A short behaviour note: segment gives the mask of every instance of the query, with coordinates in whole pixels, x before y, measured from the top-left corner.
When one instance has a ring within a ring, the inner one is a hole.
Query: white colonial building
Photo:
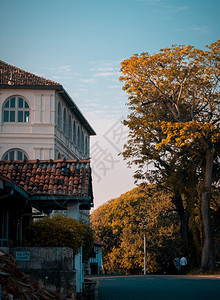
[[[0,61],[0,141],[0,159],[9,160],[37,159],[42,160],[65,158],[68,159],[87,159],[90,155],[90,136],[96,134],[77,106],[65,90],[60,84],[32,74]]]
[[[95,134],[95,132],[72,99],[59,83],[37,76],[1,61],[0,62],[0,156],[1,166],[0,175],[4,177],[0,181],[0,192],[4,198],[9,196],[3,185],[13,186],[16,192],[27,193],[28,200],[32,207],[39,207],[44,204],[51,209],[61,211],[66,208],[67,216],[84,221],[89,219],[89,211],[93,203],[92,184],[89,160],[90,154],[90,136]],[[4,228],[0,231],[0,242],[8,241],[9,217],[13,218],[13,208],[3,200],[0,206],[0,228]],[[81,291],[83,277],[82,256],[80,252],[75,258],[76,280],[76,292]],[[56,174],[50,170],[56,170]]]

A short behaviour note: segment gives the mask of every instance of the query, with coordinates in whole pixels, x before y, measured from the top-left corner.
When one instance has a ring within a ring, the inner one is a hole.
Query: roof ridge
[[[90,163],[90,159],[89,158],[87,159],[55,159],[41,160],[37,159],[25,160],[0,160],[0,165],[1,163],[8,164],[23,164],[21,163],[30,164],[42,164],[42,163],[46,164],[46,163],[50,164],[55,163],[55,164],[60,163]]]

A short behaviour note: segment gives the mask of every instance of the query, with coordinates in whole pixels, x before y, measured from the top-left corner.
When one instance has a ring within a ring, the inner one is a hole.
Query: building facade
[[[77,106],[65,90],[60,84],[50,80],[45,79],[10,65],[0,60],[0,159],[5,160],[20,160],[37,159],[41,160],[67,158],[68,159],[87,159],[90,155],[90,136],[96,134]]]
[[[0,246],[10,246],[10,239],[22,243],[24,229],[27,224],[26,219],[32,215],[33,208],[47,213],[56,210],[60,211],[65,210],[68,217],[80,220],[89,219],[89,212],[93,202],[92,185],[90,163],[90,136],[95,135],[95,132],[72,99],[60,84],[20,69],[0,60],[0,180]],[[80,252],[75,257],[75,270],[76,292],[80,292],[82,288],[83,277],[82,256]],[[14,222],[16,226],[11,226]]]

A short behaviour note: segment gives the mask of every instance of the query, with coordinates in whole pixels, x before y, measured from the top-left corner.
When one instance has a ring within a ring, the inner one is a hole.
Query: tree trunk
[[[186,257],[189,253],[189,241],[188,230],[189,212],[186,210],[184,210],[181,194],[179,193],[178,193],[172,198],[172,202],[173,202],[175,206],[180,219],[181,224],[181,228],[180,229],[182,237]]]
[[[201,212],[203,231],[203,244],[201,264],[201,269],[204,271],[213,271],[215,268],[215,258],[214,243],[214,239],[212,227],[211,225],[209,213],[210,213],[210,202],[211,190],[212,178],[213,160],[214,154],[212,149],[208,149],[206,153],[206,163],[203,189],[201,201]]]

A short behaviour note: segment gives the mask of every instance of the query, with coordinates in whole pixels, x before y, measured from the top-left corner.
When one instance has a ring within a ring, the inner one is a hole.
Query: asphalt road
[[[92,279],[96,281],[96,295],[95,300],[163,300],[183,300],[220,300],[220,278],[212,278],[214,277],[207,278],[184,276],[155,276],[148,275],[144,276],[111,276],[93,277]]]

